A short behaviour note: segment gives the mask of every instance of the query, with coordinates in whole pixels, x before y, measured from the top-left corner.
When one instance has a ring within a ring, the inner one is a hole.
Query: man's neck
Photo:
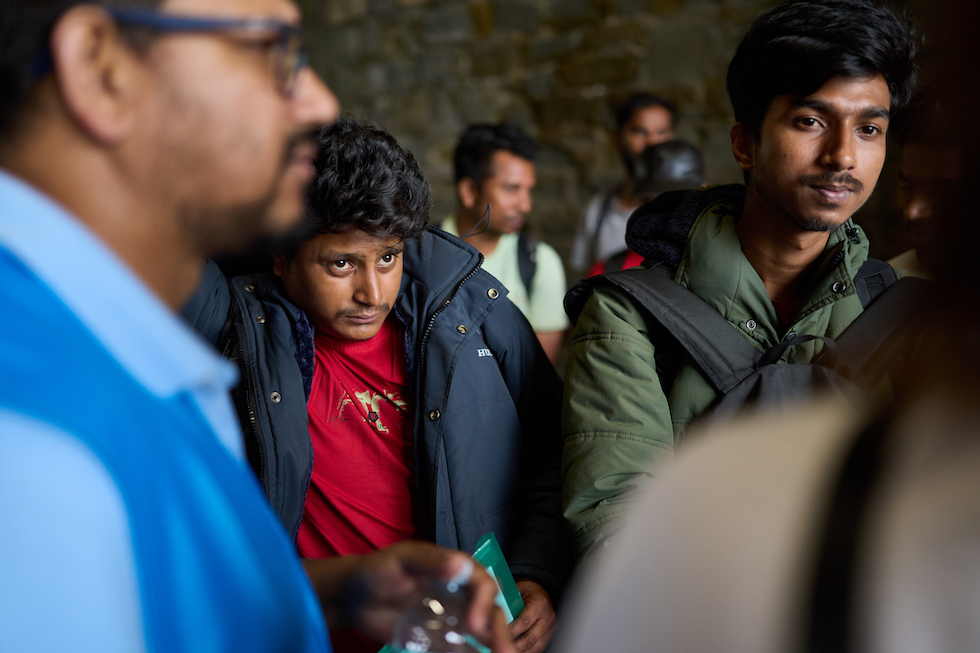
[[[489,256],[497,247],[500,237],[499,233],[488,229],[485,222],[480,222],[482,216],[474,216],[461,209],[457,214],[456,219],[459,236],[479,251],[485,257]],[[473,234],[467,236],[472,230]]]
[[[60,204],[91,231],[123,261],[171,308],[179,309],[196,288],[204,265],[204,255],[188,250],[186,239],[181,236],[179,221],[173,215],[158,215],[160,202],[155,202],[149,195],[135,192],[125,172],[120,170],[117,162],[85,148],[68,147],[55,135],[53,148],[46,148],[35,144],[3,157],[2,166],[8,171],[30,184]]]
[[[640,198],[636,197],[636,182],[631,178],[627,177],[619,187],[616,193],[616,197],[622,209],[632,209],[637,207],[642,203]]]
[[[794,224],[790,219],[765,202],[750,189],[747,195],[745,208],[737,226],[742,251],[762,280],[771,299],[789,303],[801,301],[808,287],[808,282],[814,266],[825,250],[829,239],[829,232],[817,232],[807,231]]]

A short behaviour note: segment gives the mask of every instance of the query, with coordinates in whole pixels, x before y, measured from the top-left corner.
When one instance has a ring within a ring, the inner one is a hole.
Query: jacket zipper
[[[483,258],[480,254],[480,260],[476,266],[466,275],[440,303],[439,307],[431,314],[429,318],[420,341],[418,376],[420,381],[422,379],[425,363],[424,354],[427,340],[432,329],[436,318],[450,304],[452,299],[459,290],[463,284],[473,277],[482,264]]]
[[[464,283],[473,277],[482,264],[484,258],[480,253],[478,262],[456,286],[440,301],[439,305],[429,317],[421,338],[419,347],[417,375],[418,381],[415,388],[420,388],[424,378],[425,360],[424,356],[427,340],[432,329],[436,318],[441,312],[447,308]],[[433,470],[429,491],[431,504],[434,508],[436,504],[436,483],[435,470]],[[436,525],[431,523],[433,541],[436,536]],[[441,444],[442,437],[441,435],[437,444]],[[452,513],[451,505],[447,507]],[[440,447],[436,446],[437,452]],[[453,523],[455,519],[453,514]]]

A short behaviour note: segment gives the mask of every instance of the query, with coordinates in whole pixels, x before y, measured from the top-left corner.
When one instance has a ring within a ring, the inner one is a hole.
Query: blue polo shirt
[[[145,646],[129,521],[118,489],[101,461],[72,436],[51,425],[9,410],[0,411],[0,651],[144,651]],[[246,469],[241,436],[228,394],[238,372],[183,323],[106,245],[59,205],[20,180],[0,170],[0,246],[16,256],[61,298],[120,365],[151,393],[162,398],[189,393],[226,451]]]

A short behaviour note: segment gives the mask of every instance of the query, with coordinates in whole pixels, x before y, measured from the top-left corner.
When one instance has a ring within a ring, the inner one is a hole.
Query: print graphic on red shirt
[[[365,341],[350,341],[317,332],[315,336],[316,360],[312,389],[308,403],[309,431],[314,451],[314,465],[297,544],[301,556],[308,558],[367,553],[414,536],[416,532],[413,503],[415,495],[413,448],[413,423],[404,349],[403,330],[390,316],[377,335]]]

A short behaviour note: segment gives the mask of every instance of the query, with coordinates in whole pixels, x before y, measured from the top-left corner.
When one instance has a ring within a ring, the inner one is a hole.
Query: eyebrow
[[[318,258],[322,261],[351,260],[360,260],[364,258],[363,254],[348,253],[337,251],[328,251]],[[400,254],[405,250],[404,241],[385,249],[382,255],[393,254]]]
[[[791,104],[792,107],[809,108],[827,114],[838,114],[839,112],[830,103],[810,98],[804,97],[793,100]],[[891,119],[891,113],[886,108],[879,106],[874,106],[865,109],[860,112],[859,117],[867,119],[874,118],[879,118],[889,120]]]

